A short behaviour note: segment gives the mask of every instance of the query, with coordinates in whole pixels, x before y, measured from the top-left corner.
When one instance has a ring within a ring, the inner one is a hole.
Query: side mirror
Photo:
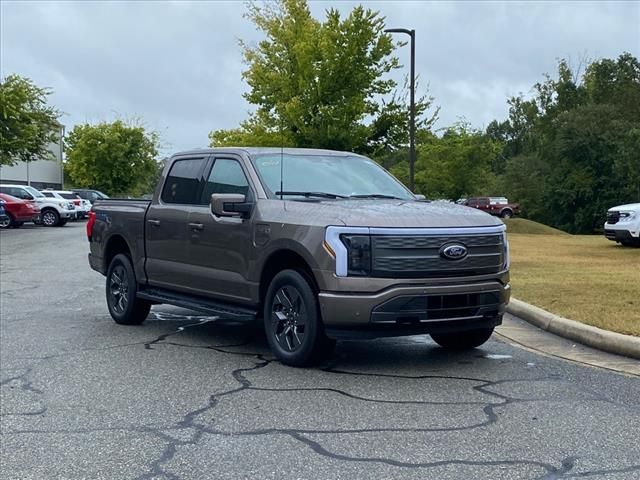
[[[223,217],[231,217],[248,218],[254,204],[246,201],[246,196],[242,194],[212,194],[210,206],[212,214]]]
[[[31,195],[27,193],[24,193],[21,197],[22,199],[27,200],[34,200],[34,197]]]
[[[426,199],[425,195],[419,194],[414,194],[414,195],[416,199],[416,200],[421,201]]]

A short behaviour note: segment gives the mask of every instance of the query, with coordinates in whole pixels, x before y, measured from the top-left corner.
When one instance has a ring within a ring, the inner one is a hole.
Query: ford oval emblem
[[[458,243],[449,243],[451,244],[446,244],[441,247],[440,252],[441,257],[450,260],[459,260],[463,259],[467,256],[468,252],[467,248],[465,245]]]

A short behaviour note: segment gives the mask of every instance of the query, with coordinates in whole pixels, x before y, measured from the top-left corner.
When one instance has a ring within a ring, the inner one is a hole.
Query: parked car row
[[[68,191],[48,189],[40,191],[31,186],[8,184],[0,184],[0,199],[2,199],[2,211],[0,217],[0,228],[19,228],[26,222],[48,226],[63,226],[69,221],[87,218],[94,200],[108,197],[100,192],[93,190]]]

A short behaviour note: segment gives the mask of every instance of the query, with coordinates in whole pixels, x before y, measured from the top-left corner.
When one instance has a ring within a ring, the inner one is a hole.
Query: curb
[[[633,336],[612,332],[558,316],[538,307],[526,303],[512,297],[507,307],[507,312],[528,322],[543,330],[603,351],[637,359],[640,359],[640,338]]]

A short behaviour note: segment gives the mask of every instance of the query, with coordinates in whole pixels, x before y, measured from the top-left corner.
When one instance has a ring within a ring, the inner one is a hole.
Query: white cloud
[[[149,126],[161,132],[169,151],[207,145],[207,134],[211,129],[236,127],[250,108],[241,95],[247,90],[241,79],[242,66],[238,37],[254,43],[261,37],[243,16],[244,4],[238,1],[156,2],[18,2],[0,1],[0,65],[2,75],[17,72],[53,89],[52,103],[68,114],[64,120],[68,127],[80,122],[111,119],[118,115],[143,117]],[[417,70],[423,86],[428,83],[441,109],[439,127],[451,124],[461,116],[480,128],[496,117],[503,119],[507,112],[506,97],[527,90],[547,72],[554,72],[557,57],[614,57],[626,50],[640,57],[640,2],[433,2],[395,2],[375,1],[364,5],[382,12],[389,26],[417,29]],[[358,2],[317,1],[310,3],[314,15],[323,17],[325,9],[333,6],[346,13]],[[408,48],[397,51],[401,61],[408,66]],[[393,73],[400,81],[407,69]]]

